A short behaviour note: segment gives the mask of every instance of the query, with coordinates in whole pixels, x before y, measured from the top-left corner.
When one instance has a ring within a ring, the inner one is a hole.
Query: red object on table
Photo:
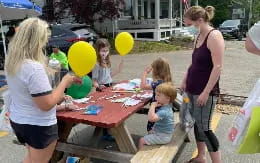
[[[104,89],[102,92],[94,92],[89,95],[89,97],[93,96],[92,97],[88,102],[87,104],[78,104],[78,106],[83,107],[85,107],[89,105],[102,105],[103,109],[96,115],[89,115],[83,114],[84,110],[78,111],[71,111],[57,112],[57,118],[58,120],[67,121],[74,123],[82,123],[86,124],[103,128],[112,128],[116,127],[123,122],[130,116],[135,113],[144,106],[148,103],[149,99],[142,100],[142,102],[134,106],[129,106],[125,107],[121,105],[124,103],[112,103],[110,98],[109,100],[105,99],[106,98],[111,97],[117,93],[112,92],[112,87]],[[130,97],[135,93],[118,93],[116,94],[120,94],[120,96],[113,99],[116,99],[126,97]],[[94,102],[89,102],[91,101],[96,101]]]

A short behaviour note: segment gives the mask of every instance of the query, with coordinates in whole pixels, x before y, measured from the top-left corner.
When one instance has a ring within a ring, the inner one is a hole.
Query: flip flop
[[[194,158],[191,159],[185,163],[204,163],[200,161],[199,161]]]

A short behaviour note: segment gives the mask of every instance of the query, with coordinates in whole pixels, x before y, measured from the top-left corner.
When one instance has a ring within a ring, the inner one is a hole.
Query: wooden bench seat
[[[169,144],[163,145],[144,146],[141,150],[137,152],[131,160],[131,163],[167,163],[172,162],[172,161],[178,152],[188,135],[188,133],[182,130],[179,124],[177,124],[174,131],[172,140],[171,141]]]

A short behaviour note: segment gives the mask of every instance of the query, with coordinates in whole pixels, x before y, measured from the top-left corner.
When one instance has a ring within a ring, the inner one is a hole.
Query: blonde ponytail
[[[190,7],[184,15],[184,17],[188,18],[193,21],[197,21],[200,17],[201,18],[206,22],[210,22],[210,20],[212,20],[214,16],[215,10],[216,9],[212,6],[208,6],[204,8],[200,6],[194,6]]]
[[[212,6],[206,6],[205,8],[206,14],[206,18],[207,16],[208,21],[212,20],[215,14],[215,8]]]

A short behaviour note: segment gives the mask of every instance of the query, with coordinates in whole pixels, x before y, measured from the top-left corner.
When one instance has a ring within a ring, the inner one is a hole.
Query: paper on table
[[[88,98],[84,97],[86,98],[76,99],[72,101],[78,103],[83,103],[88,101],[90,98]]]
[[[141,101],[142,100],[138,100],[130,98],[124,102],[124,105],[127,106],[134,106],[140,103]]]
[[[123,97],[125,98],[114,99],[116,100],[111,100],[111,102],[118,103],[123,103],[129,99],[129,97]]]

